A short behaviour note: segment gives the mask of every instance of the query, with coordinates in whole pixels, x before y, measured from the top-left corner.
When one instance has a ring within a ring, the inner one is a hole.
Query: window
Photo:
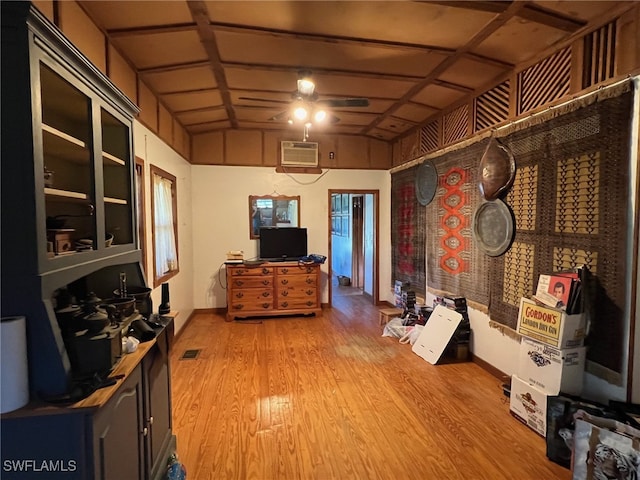
[[[341,236],[349,236],[349,218],[350,214],[349,209],[350,194],[332,194],[331,199],[331,217],[332,235]]]
[[[152,230],[153,250],[154,288],[179,273],[178,254],[177,221],[177,208],[176,177],[150,164],[152,200]]]

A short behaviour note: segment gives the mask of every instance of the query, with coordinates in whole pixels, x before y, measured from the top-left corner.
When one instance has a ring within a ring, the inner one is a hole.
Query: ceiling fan
[[[317,124],[327,122],[334,124],[340,121],[338,117],[327,110],[331,108],[348,107],[365,107],[369,106],[369,99],[360,97],[347,98],[320,99],[309,71],[300,71],[298,77],[296,90],[292,92],[290,101],[272,99],[249,97],[239,97],[240,100],[245,100],[286,104],[292,105],[288,109],[269,118],[270,121],[275,121],[286,120],[289,124],[300,123],[305,124],[305,137],[307,136],[306,131],[312,124]]]

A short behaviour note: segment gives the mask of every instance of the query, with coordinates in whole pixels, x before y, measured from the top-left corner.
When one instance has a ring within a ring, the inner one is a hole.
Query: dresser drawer
[[[265,288],[273,286],[273,276],[256,277],[254,276],[250,277],[248,276],[244,277],[240,276],[238,277],[232,277],[230,282],[229,288],[234,289],[243,288],[241,289],[256,288]]]
[[[317,308],[318,306],[316,299],[316,297],[302,298],[289,298],[283,297],[279,298],[276,306],[279,310],[296,310],[313,308]]]
[[[276,272],[279,276],[282,275],[314,274],[315,275],[317,271],[318,267],[314,265],[309,265],[299,264],[294,266],[290,266],[276,267]]]
[[[232,300],[228,307],[229,311],[234,312],[250,312],[271,311],[274,307],[273,297],[268,298],[245,298]]]
[[[257,267],[253,268],[237,267],[230,267],[229,271],[233,277],[240,276],[272,276],[274,271],[273,267]]]

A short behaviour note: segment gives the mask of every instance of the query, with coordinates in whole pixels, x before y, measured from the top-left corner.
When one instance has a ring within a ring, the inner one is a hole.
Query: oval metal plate
[[[475,211],[473,221],[473,236],[480,249],[490,256],[499,256],[506,252],[512,243],[514,236],[514,216],[509,206],[500,199],[492,201],[484,202]]]
[[[494,200],[502,197],[511,186],[515,178],[516,166],[514,157],[510,149],[495,138],[491,138],[484,153],[480,162],[479,173],[479,187],[483,197],[487,200]]]
[[[433,199],[437,190],[438,180],[438,175],[434,164],[430,161],[424,161],[418,168],[415,179],[416,196],[419,203],[423,206],[428,205]]]

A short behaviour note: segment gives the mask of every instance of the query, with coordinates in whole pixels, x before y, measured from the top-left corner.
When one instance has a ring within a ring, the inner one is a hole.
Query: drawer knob
[[[236,298],[243,298],[244,295],[243,292],[238,292],[235,294]]]
[[[263,291],[262,296],[266,298],[267,297],[271,294],[268,292],[264,292]]]
[[[289,272],[289,269],[287,268],[283,268],[282,270],[282,274],[283,273],[285,274]]]
[[[288,296],[288,293],[290,293],[286,290],[282,292],[283,297],[284,296]]]
[[[235,304],[233,309],[240,310],[245,306],[242,304]]]
[[[286,279],[284,279],[280,282],[284,285],[286,285],[290,282]]]
[[[269,271],[267,268],[263,268],[262,271],[262,273],[266,275],[267,273],[268,275]]]
[[[269,280],[263,280],[262,283],[263,285],[268,286],[269,284]]]
[[[285,308],[289,306],[288,302],[282,302],[281,306]]]
[[[272,305],[269,303],[264,303],[263,302],[262,307],[265,309],[269,308]]]
[[[306,279],[306,283],[309,284],[314,283],[314,279],[313,279],[309,277]]]
[[[307,306],[311,307],[313,304],[313,302],[311,301],[307,301],[306,304]]]
[[[244,281],[240,280],[237,280],[236,283],[237,286],[241,286],[244,285]]]
[[[307,295],[311,295],[315,292],[312,290],[308,290],[306,291]]]

